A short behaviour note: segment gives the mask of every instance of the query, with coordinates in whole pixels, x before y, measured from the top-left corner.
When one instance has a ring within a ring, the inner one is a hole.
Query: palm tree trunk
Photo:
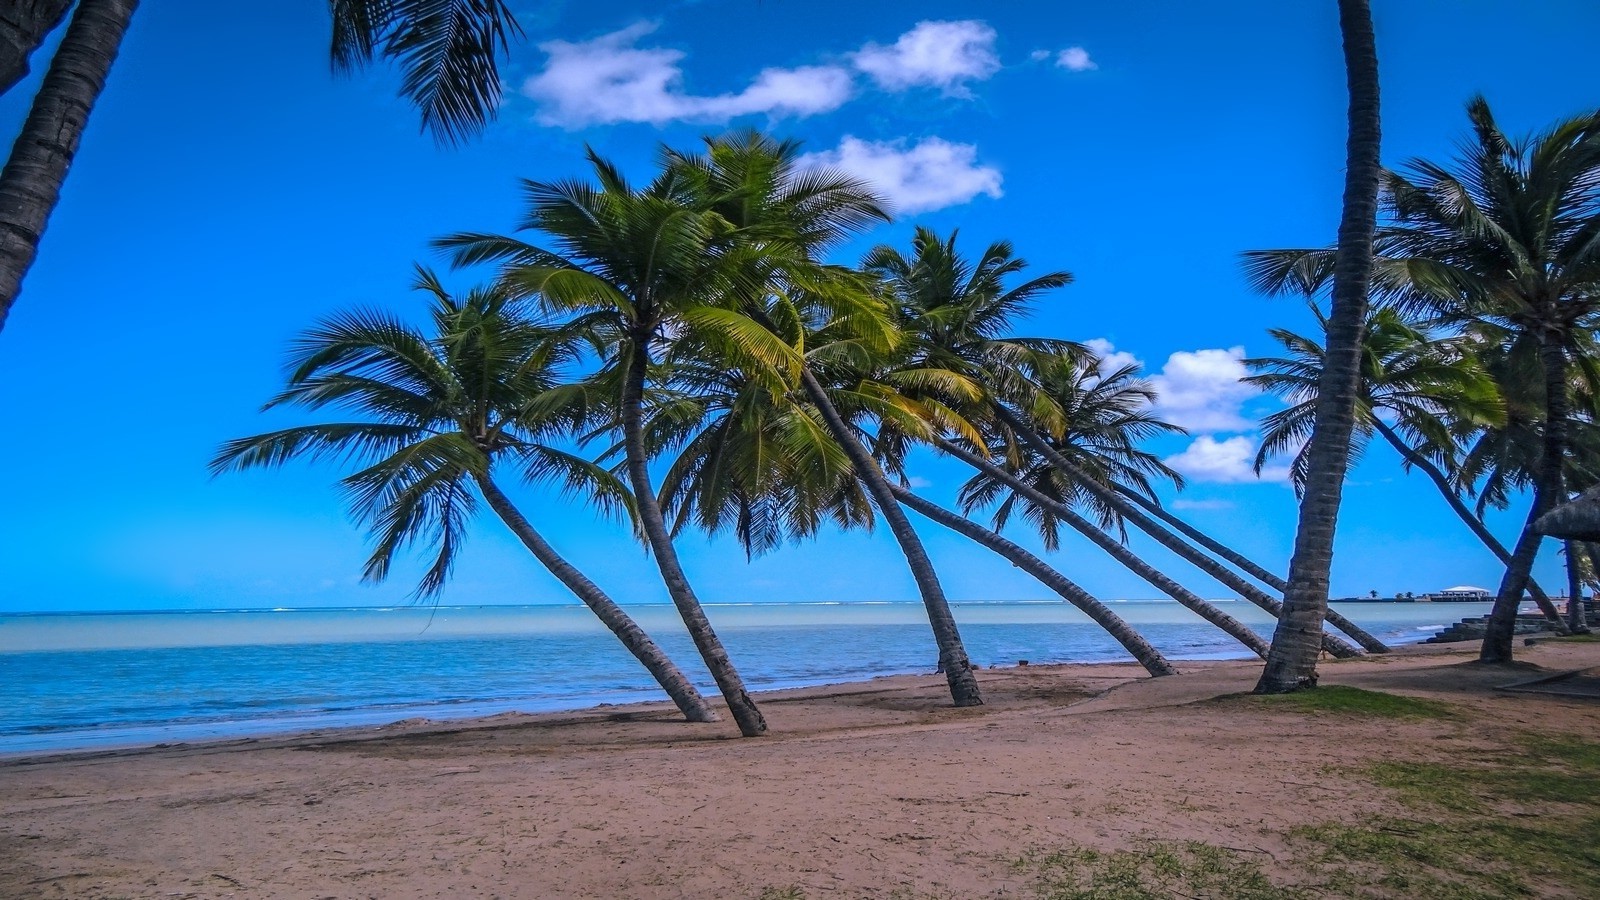
[[[983,704],[978,683],[960,637],[956,622],[930,559],[894,494],[887,479],[870,454],[850,430],[829,399],[824,388],[809,369],[803,366],[800,373],[803,390],[822,416],[829,430],[847,454],[857,475],[864,484],[905,555],[925,606],[938,650],[940,667],[945,674],[954,705],[959,708]]]
[[[1268,587],[1281,592],[1287,589],[1287,582],[1279,577],[1174,515],[1160,504],[1123,485],[1114,485],[1113,490],[1155,516],[1178,532]]]
[[[1360,380],[1360,353],[1373,260],[1373,243],[1381,172],[1378,63],[1369,0],[1338,0],[1349,96],[1346,179],[1336,253],[1324,368],[1320,377],[1315,419],[1308,447],[1305,485],[1284,604],[1266,664],[1255,689],[1257,693],[1284,693],[1316,685],[1318,651],[1327,607],[1335,531],[1349,459]]]
[[[638,624],[602,590],[556,552],[531,525],[510,500],[487,475],[475,475],[476,483],[489,505],[541,564],[587,606],[649,672],[690,722],[716,722],[719,718],[684,674]]]
[[[1568,600],[1566,623],[1569,633],[1580,634],[1589,633],[1582,599],[1583,595],[1583,584],[1579,542],[1567,540],[1565,548],[1567,556]]]
[[[1482,520],[1469,509],[1452,487],[1447,476],[1430,460],[1418,452],[1382,421],[1373,416],[1373,423],[1378,431],[1410,465],[1423,471],[1435,485],[1456,514],[1504,566],[1511,561],[1511,554],[1486,527]],[[1562,631],[1566,628],[1561,615],[1549,597],[1531,577],[1527,589],[1544,614]]]
[[[1255,587],[1216,561],[1195,549],[1142,514],[1130,504],[1073,464],[1011,411],[998,403],[994,403],[995,412],[1025,442],[1098,498],[1109,504],[1126,520],[1174,553],[1192,564],[1245,599],[1270,612],[1276,617],[1281,616],[1281,602]],[[1358,641],[1369,652],[1387,652],[1388,648],[1374,637],[1338,613],[1329,613],[1329,621]],[[1319,644],[1338,657],[1359,655],[1360,651],[1336,636],[1331,635]]]
[[[1264,659],[1268,643],[1247,626],[1183,587],[1147,563],[1125,546],[1077,514],[1069,507],[1036,490],[1000,467],[947,441],[938,440],[937,447],[991,477],[1004,481],[1015,491],[1033,502],[1049,509],[1135,574],[1208,622],[1216,626]],[[1355,648],[1349,648],[1351,656],[1356,654]]]
[[[1543,536],[1534,531],[1533,524],[1542,515],[1564,500],[1564,465],[1567,423],[1570,407],[1568,395],[1568,361],[1559,336],[1543,331],[1539,333],[1540,353],[1545,383],[1545,416],[1542,452],[1536,479],[1532,506],[1503,578],[1488,622],[1479,660],[1486,663],[1511,662],[1516,618]]]
[[[20,290],[23,278],[33,261],[48,219],[57,203],[68,168],[78,148],[92,108],[104,86],[138,0],[81,0],[0,176],[0,331]]]
[[[626,465],[640,522],[669,594],[744,737],[760,736],[768,729],[764,717],[749,694],[709,621],[682,568],[649,476],[647,452],[643,434],[642,410],[648,364],[647,335],[634,334],[628,352],[621,410]]]
[[[7,9],[0,9],[0,96],[7,92],[29,73],[29,58],[64,18],[73,0],[12,0]]]
[[[1087,615],[1123,646],[1154,678],[1178,673],[1158,650],[1118,615],[1075,583],[1025,549],[982,525],[937,505],[891,482],[890,489],[900,502],[927,517],[987,547],[1050,588]]]

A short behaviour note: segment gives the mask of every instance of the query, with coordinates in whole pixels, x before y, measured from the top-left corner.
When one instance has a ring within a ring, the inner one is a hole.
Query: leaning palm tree
[[[715,715],[689,681],[651,638],[602,590],[558,554],[503,491],[493,471],[497,462],[514,467],[530,478],[557,478],[572,490],[583,490],[601,508],[621,509],[629,504],[627,493],[605,470],[545,443],[546,436],[563,428],[561,406],[547,401],[559,393],[560,369],[579,352],[572,333],[518,317],[503,291],[477,290],[457,300],[425,271],[417,285],[431,295],[432,338],[381,312],[356,312],[334,317],[308,332],[295,344],[288,386],[267,405],[354,411],[356,420],[297,426],[226,443],[212,463],[213,472],[277,466],[300,458],[360,461],[363,467],[343,480],[357,518],[371,525],[377,541],[363,573],[369,581],[384,580],[397,553],[419,541],[432,546],[434,559],[418,584],[418,596],[433,596],[444,587],[475,505],[474,488],[535,557],[600,619],[661,685],[689,721],[715,721]]]
[[[704,154],[674,156],[710,209],[744,235],[744,287],[736,293],[744,320],[756,322],[765,332],[740,337],[788,349],[789,381],[812,407],[845,455],[903,552],[926,609],[954,704],[960,707],[981,704],[981,692],[938,575],[920,539],[893,494],[889,481],[867,448],[861,432],[863,419],[926,418],[947,412],[936,404],[913,404],[902,393],[908,383],[940,383],[973,389],[955,374],[927,365],[896,372],[890,384],[858,377],[860,359],[895,352],[900,342],[887,307],[859,274],[818,263],[819,256],[862,227],[887,218],[878,197],[862,183],[837,171],[801,169],[799,145],[747,132],[708,142]]]
[[[1420,160],[1384,177],[1389,221],[1376,235],[1377,288],[1391,302],[1428,311],[1449,322],[1501,330],[1533,356],[1533,383],[1543,386],[1532,508],[1501,582],[1480,657],[1485,663],[1510,660],[1515,616],[1542,540],[1531,524],[1563,498],[1564,463],[1570,436],[1572,369],[1595,369],[1595,358],[1588,351],[1588,337],[1600,321],[1600,153],[1600,111],[1567,119],[1536,135],[1514,141],[1502,132],[1481,96],[1467,104],[1474,135],[1452,167]],[[1261,253],[1251,259],[1252,275],[1263,288],[1316,285],[1327,270],[1326,251]]]
[[[1044,294],[1071,282],[1066,272],[1049,273],[1008,288],[1006,279],[1024,272],[1026,265],[1006,242],[991,243],[975,263],[967,263],[955,249],[955,234],[942,241],[925,228],[916,234],[910,259],[889,246],[875,248],[864,263],[868,271],[883,278],[896,298],[903,330],[912,334],[909,355],[912,361],[959,373],[987,387],[972,417],[997,419],[1002,430],[1056,467],[1073,482],[1073,490],[1143,531],[1220,582],[1263,609],[1278,610],[1280,603],[1151,519],[1137,507],[1147,508],[1230,559],[1241,559],[1165,512],[1149,495],[1112,481],[1103,482],[1068,458],[1054,438],[1065,438],[1068,416],[1061,404],[1027,375],[1032,369],[1064,373],[1055,362],[1067,354],[1086,352],[1084,348],[1067,341],[1011,336],[1012,325]],[[1336,612],[1332,621],[1371,652],[1384,652],[1386,646]],[[975,449],[988,452],[985,442],[970,442]],[[1271,577],[1258,567],[1246,564],[1262,577]]]
[[[336,69],[351,70],[378,59],[397,62],[402,72],[401,94],[420,111],[422,128],[444,141],[459,141],[481,129],[497,110],[502,89],[497,60],[520,30],[504,0],[328,0],[332,21],[331,58]],[[103,89],[139,0],[80,0],[0,176],[0,330],[19,294],[95,104]],[[0,19],[16,19],[21,27],[10,35],[15,52],[0,57],[0,76],[14,75],[62,16],[66,4],[33,0],[26,7]]]
[[[681,564],[649,471],[651,457],[645,418],[650,376],[660,354],[684,335],[699,332],[727,334],[725,346],[743,354],[755,370],[770,373],[784,363],[783,349],[759,338],[767,333],[734,310],[730,295],[747,287],[763,257],[743,249],[731,222],[707,208],[685,168],[668,158],[651,184],[633,187],[616,167],[590,150],[587,155],[596,181],[525,182],[528,208],[522,227],[542,233],[550,243],[539,247],[511,237],[466,232],[440,239],[435,245],[452,253],[455,264],[498,263],[503,288],[602,337],[603,369],[598,375],[618,391],[614,401],[625,470],[635,498],[637,520],[671,598],[744,737],[760,736],[768,727],[711,624]]]

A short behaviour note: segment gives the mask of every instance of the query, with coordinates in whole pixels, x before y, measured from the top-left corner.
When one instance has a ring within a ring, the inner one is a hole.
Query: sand
[[[1391,720],[1298,713],[1227,695],[1250,688],[1258,663],[1187,663],[1181,676],[1150,680],[1135,666],[1036,666],[982,671],[984,708],[949,709],[940,677],[903,677],[762,695],[772,735],[738,740],[732,724],[686,725],[660,705],[324,732],[282,738],[0,761],[0,897],[371,897],[751,897],[791,890],[807,897],[1004,896],[1022,886],[1012,861],[1027,850],[1071,845],[1117,850],[1147,838],[1205,841],[1257,857],[1271,874],[1287,852],[1283,835],[1296,824],[1377,814],[1392,801],[1342,771],[1378,759],[1447,757],[1479,750],[1478,729],[1432,720]],[[1323,681],[1445,699],[1486,720],[1600,736],[1600,703],[1576,697],[1494,690],[1537,675],[1600,666],[1600,644],[1544,644],[1521,653],[1530,669],[1468,666],[1471,646],[1410,648],[1390,656],[1323,664]]]

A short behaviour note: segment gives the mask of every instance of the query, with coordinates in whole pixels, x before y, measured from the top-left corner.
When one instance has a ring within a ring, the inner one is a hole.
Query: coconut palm
[[[1159,507],[1146,493],[1100,479],[1067,458],[1044,435],[1065,436],[1067,414],[1061,405],[1027,375],[1030,371],[1053,372],[1071,382],[1070,367],[1059,369],[1057,359],[1085,348],[1067,341],[1010,336],[1013,324],[1028,313],[1032,304],[1049,291],[1070,283],[1071,276],[1064,272],[1049,273],[1008,288],[1005,280],[1023,272],[1027,266],[1006,242],[992,243],[973,265],[965,262],[955,248],[956,235],[941,241],[930,231],[920,229],[913,240],[913,255],[908,259],[892,247],[879,247],[870,254],[864,268],[883,279],[896,298],[903,329],[913,334],[910,357],[962,374],[986,386],[980,408],[970,415],[996,418],[1004,430],[1057,467],[1072,481],[1074,491],[1143,531],[1214,578],[1263,608],[1278,609],[1279,603],[1141,513],[1136,505]],[[1336,624],[1373,653],[1388,648],[1354,624],[1335,613]],[[1013,404],[1038,421],[1028,421],[1008,404]],[[987,453],[982,440],[968,443]]]
[[[793,381],[844,453],[901,548],[925,605],[953,701],[958,707],[981,704],[981,692],[938,576],[920,539],[893,494],[890,483],[863,440],[862,418],[893,419],[917,429],[935,417],[950,420],[950,410],[933,400],[914,401],[906,393],[915,385],[976,392],[961,376],[931,365],[900,366],[882,381],[859,377],[861,359],[896,352],[900,341],[888,308],[857,273],[817,263],[821,254],[864,225],[887,218],[877,197],[861,182],[827,169],[807,171],[799,166],[799,146],[748,132],[709,142],[705,154],[674,157],[695,179],[698,191],[724,220],[736,224],[754,255],[759,274],[742,280],[761,289],[741,291],[741,312],[765,328],[769,338],[791,348]]]
[[[1377,288],[1390,302],[1427,311],[1449,322],[1502,331],[1512,352],[1527,362],[1542,391],[1530,513],[1502,580],[1480,657],[1485,663],[1510,660],[1515,616],[1542,540],[1531,523],[1563,498],[1564,460],[1570,438],[1572,370],[1595,370],[1588,337],[1600,321],[1600,133],[1600,111],[1569,118],[1534,136],[1513,140],[1502,132],[1481,96],[1467,105],[1474,136],[1451,167],[1419,159],[1384,177],[1389,222],[1376,234]],[[1326,251],[1285,251],[1252,258],[1252,274],[1263,287],[1314,287],[1327,269]]]
[[[7,92],[30,72],[28,60],[44,40],[64,19],[72,4],[72,0],[13,0],[7,14],[0,17],[0,94]]]
[[[1482,342],[1466,336],[1434,337],[1405,321],[1399,310],[1381,307],[1371,313],[1363,336],[1362,379],[1351,451],[1358,458],[1373,435],[1377,435],[1401,455],[1404,467],[1424,472],[1456,514],[1503,565],[1510,562],[1510,553],[1462,498],[1463,490],[1453,473],[1459,473],[1457,437],[1506,426],[1506,405],[1494,378],[1481,362]],[[1245,360],[1256,373],[1244,380],[1292,404],[1264,419],[1265,432],[1254,466],[1259,474],[1271,457],[1299,446],[1310,431],[1325,353],[1320,342],[1280,328],[1268,331],[1285,349],[1289,356]],[[1549,618],[1560,621],[1554,605],[1538,585],[1530,581],[1530,591]],[[1302,448],[1290,465],[1291,480],[1302,491],[1306,455]],[[1310,308],[1325,332],[1326,318],[1314,303]]]
[[[429,273],[422,272],[417,285],[431,296],[432,338],[381,312],[354,312],[334,317],[306,333],[294,346],[288,386],[267,407],[336,408],[356,413],[356,420],[296,426],[226,443],[211,465],[214,472],[278,466],[295,459],[357,460],[363,467],[342,480],[357,518],[371,526],[377,542],[363,574],[371,582],[385,579],[398,552],[418,542],[431,546],[433,561],[416,588],[419,596],[433,596],[444,587],[475,506],[474,488],[538,560],[600,618],[661,685],[690,721],[715,721],[715,715],[688,680],[642,629],[602,590],[558,554],[501,489],[494,472],[497,462],[514,467],[530,478],[557,479],[603,508],[622,509],[628,505],[627,493],[607,472],[544,441],[563,426],[559,405],[536,415],[529,411],[557,392],[562,369],[580,350],[572,333],[518,317],[504,292],[481,289],[455,299]]]
[[[509,39],[521,33],[504,0],[328,0],[332,21],[331,57],[336,69],[351,70],[378,59],[396,62],[402,71],[401,93],[420,111],[422,127],[443,141],[459,141],[481,129],[498,108],[501,91],[498,56],[507,50]],[[0,331],[17,298],[82,137],[88,118],[103,88],[139,0],[80,0],[0,176]],[[49,24],[60,19],[65,7],[47,0],[31,0],[16,14],[17,29],[9,34],[16,61],[0,52],[0,84],[10,68],[12,75],[51,30]]]
[[[1317,684],[1316,665],[1327,609],[1335,530],[1354,430],[1360,375],[1360,348],[1373,265],[1373,242],[1381,177],[1378,62],[1370,5],[1366,0],[1338,0],[1349,96],[1347,150],[1343,203],[1334,259],[1326,358],[1306,455],[1303,493],[1282,616],[1278,620],[1269,657],[1255,689],[1259,693],[1286,693]]]
[[[646,434],[645,407],[651,372],[659,354],[685,333],[699,331],[725,333],[754,369],[770,375],[787,361],[786,348],[760,339],[767,332],[730,308],[730,294],[742,288],[761,256],[740,251],[733,224],[705,207],[684,167],[668,159],[652,182],[635,188],[616,167],[590,150],[587,155],[595,181],[525,182],[529,208],[521,227],[542,233],[550,242],[543,248],[510,237],[464,232],[436,241],[460,265],[494,262],[504,288],[603,337],[603,377],[618,390],[615,405],[627,478],[635,496],[638,525],[652,553],[669,594],[744,736],[764,734],[767,725],[715,632],[681,564],[649,472],[650,448]]]

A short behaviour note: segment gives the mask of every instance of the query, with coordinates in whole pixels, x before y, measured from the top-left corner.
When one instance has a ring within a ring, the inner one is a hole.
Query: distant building
[[[1438,592],[1423,595],[1417,600],[1436,602],[1487,602],[1495,599],[1494,595],[1485,588],[1464,585],[1452,587]]]

